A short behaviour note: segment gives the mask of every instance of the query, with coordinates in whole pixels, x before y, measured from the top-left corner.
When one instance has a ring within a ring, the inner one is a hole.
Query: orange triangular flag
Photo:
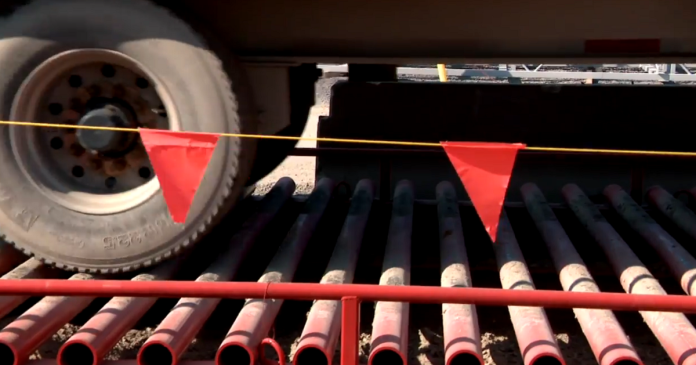
[[[500,216],[517,152],[521,149],[525,148],[525,144],[486,143],[480,142],[441,142],[441,143],[463,184],[482,222],[492,241],[496,241],[497,232]]]
[[[219,139],[219,135],[210,133],[196,133],[164,130],[140,129],[140,135],[160,185],[171,216],[175,223],[184,223],[197,190],[204,176],[207,166]]]

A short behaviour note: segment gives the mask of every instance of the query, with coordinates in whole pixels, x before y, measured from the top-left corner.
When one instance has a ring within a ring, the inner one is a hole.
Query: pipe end
[[[330,359],[327,353],[326,354],[322,348],[311,346],[305,346],[298,349],[294,357],[293,365],[299,365],[303,364],[308,365],[330,365],[332,359]]]
[[[158,342],[151,342],[145,344],[138,353],[137,358],[137,365],[174,365],[176,358],[173,350],[167,344]],[[70,364],[61,364],[64,365],[72,365]]]
[[[215,365],[247,365],[255,364],[256,359],[252,350],[246,346],[236,343],[230,343],[226,344],[223,344],[218,350],[215,357]],[[139,364],[143,365],[147,364]]]
[[[18,365],[18,357],[15,349],[10,345],[4,343],[0,343],[0,364]]]
[[[643,364],[639,359],[631,357],[628,357],[624,358],[620,358],[610,364],[611,365],[643,365]]]
[[[529,365],[566,365],[565,361],[562,358],[555,355],[547,354],[543,354],[534,358],[529,361]]]
[[[400,352],[390,348],[383,348],[373,351],[370,355],[368,361],[368,365],[407,365],[407,361],[404,355]]]
[[[93,347],[89,344],[78,341],[72,341],[74,342],[69,342],[61,346],[57,355],[57,364],[62,365],[97,365],[97,356]]]
[[[455,353],[447,359],[446,365],[484,365],[484,361],[481,355],[477,353],[469,351],[464,350]]]

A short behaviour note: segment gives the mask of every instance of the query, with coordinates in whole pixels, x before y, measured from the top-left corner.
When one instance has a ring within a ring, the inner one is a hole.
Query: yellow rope
[[[323,142],[351,143],[358,144],[372,144],[429,147],[441,147],[441,143],[425,142],[401,141],[375,140],[334,138],[318,137],[304,137],[282,136],[251,134],[222,133],[218,134],[223,137],[251,138],[264,139],[308,141]],[[578,148],[542,147],[534,147],[528,146],[524,149],[533,151],[558,152],[609,154],[644,155],[696,157],[696,152],[661,151],[635,150],[596,149]],[[28,126],[50,128],[86,129],[95,130],[103,130],[123,132],[139,133],[139,129],[132,128],[109,127],[43,123],[14,121],[0,121],[0,125]]]

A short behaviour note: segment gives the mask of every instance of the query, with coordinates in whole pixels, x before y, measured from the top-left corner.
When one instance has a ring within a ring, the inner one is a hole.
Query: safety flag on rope
[[[498,226],[503,205],[518,150],[526,148],[524,144],[487,143],[483,142],[441,142],[441,143],[463,184],[482,222],[492,241],[496,242]]]
[[[140,129],[140,135],[158,180],[171,216],[175,223],[184,223],[198,188],[202,180],[211,157],[219,139],[219,135],[211,133],[196,133],[164,130],[146,129]]]

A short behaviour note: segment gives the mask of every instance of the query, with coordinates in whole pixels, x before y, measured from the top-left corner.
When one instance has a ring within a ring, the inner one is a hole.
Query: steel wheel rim
[[[153,75],[135,60],[119,52],[99,49],[78,49],[57,54],[39,65],[22,83],[13,101],[10,114],[11,120],[20,121],[48,122],[54,124],[93,122],[95,118],[87,119],[97,109],[118,109],[129,128],[139,127],[176,130],[180,130],[178,115],[170,96]],[[84,141],[95,141],[95,138],[83,138],[86,130],[9,126],[9,135],[13,154],[22,172],[31,184],[45,197],[66,208],[80,213],[101,215],[118,213],[132,209],[144,203],[159,191],[160,185],[137,133],[119,134],[129,148],[116,153],[93,150],[83,145]],[[101,106],[93,110],[95,104]]]

